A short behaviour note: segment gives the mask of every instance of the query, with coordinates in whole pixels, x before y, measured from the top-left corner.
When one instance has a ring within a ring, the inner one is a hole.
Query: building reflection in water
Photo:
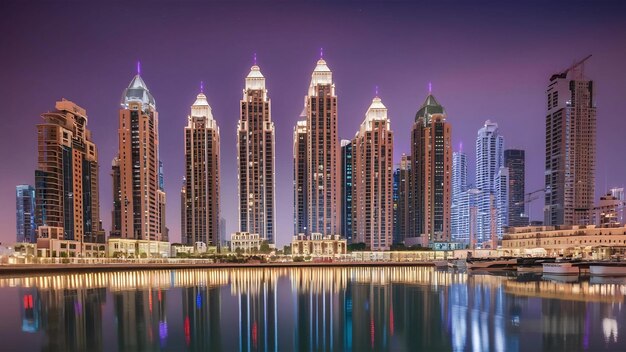
[[[306,351],[325,350],[348,351],[413,351],[417,350],[498,351],[571,349],[576,350],[626,349],[623,341],[625,317],[622,311],[626,283],[581,281],[569,283],[532,278],[479,275],[411,267],[390,268],[262,268],[199,270],[176,270],[56,275],[33,277],[0,278],[0,289],[16,286],[21,315],[15,318],[23,333],[46,335],[41,350],[104,350],[103,331],[108,328],[117,340],[110,346],[123,351],[146,350],[207,350],[274,351],[283,350]],[[181,312],[169,320],[168,312]]]

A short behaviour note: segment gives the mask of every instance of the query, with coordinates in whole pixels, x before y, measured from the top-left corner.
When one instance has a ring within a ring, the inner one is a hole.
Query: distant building
[[[397,178],[397,185],[394,185],[394,189],[397,193],[397,197],[394,198],[394,230],[393,243],[396,244],[404,244],[405,239],[410,235],[409,231],[411,226],[410,221],[410,185],[411,157],[410,155],[402,154],[399,166],[394,173],[394,177]]]
[[[79,242],[104,243],[104,232],[100,227],[98,175],[99,168],[97,148],[92,140],[91,131],[87,129],[87,115],[84,109],[70,101],[64,99],[57,102],[54,111],[42,114],[43,122],[37,125],[38,145],[38,161],[35,173],[36,223],[38,228],[45,227],[61,228],[63,240],[74,240]]]
[[[510,196],[509,192],[510,180],[510,170],[506,167],[500,167],[496,176],[494,183],[495,206],[497,234],[499,240],[504,235],[504,230],[509,222],[509,205]],[[496,248],[495,245],[491,248]]]
[[[239,214],[239,231],[259,234],[263,240],[275,243],[275,215],[275,130],[271,115],[271,102],[265,84],[265,79],[256,61],[245,79],[245,85],[240,103],[240,113],[237,130],[237,143]]]
[[[182,191],[184,205],[181,242],[186,245],[191,246],[200,241],[209,246],[220,246],[219,232],[220,206],[220,135],[216,120],[213,117],[212,110],[202,89],[192,106],[187,125],[184,130],[185,154],[185,187]]]
[[[618,208],[618,219],[619,223],[624,224],[626,223],[625,221],[626,205],[626,199],[623,186],[619,188],[617,187],[613,187],[615,188],[611,188],[610,192],[612,196],[619,200],[623,202],[621,207]]]
[[[18,185],[16,188],[16,241],[19,243],[35,243],[37,238],[37,230],[35,219],[35,188],[30,185]]]
[[[592,212],[595,199],[596,132],[595,83],[584,76],[584,64],[588,57],[563,71],[552,75],[546,92],[547,98],[546,130],[545,193],[544,224],[549,225],[583,225],[592,223]]]
[[[38,235],[36,247],[38,257],[88,257],[106,257],[106,243],[83,242],[78,240],[68,239],[64,237],[64,227],[47,226],[43,225],[38,228]]]
[[[309,236],[302,234],[293,237],[291,244],[292,255],[328,256],[334,256],[343,254],[347,254],[347,241],[339,235],[323,235],[318,233],[314,233]]]
[[[387,109],[383,104],[380,98],[376,95],[367,111],[364,119],[352,142],[352,147],[354,171],[354,186],[353,201],[355,229],[352,240],[356,243],[365,243],[368,248],[374,251],[383,250],[389,250],[392,243],[393,223],[393,133],[390,127],[390,121],[387,116]]]
[[[353,234],[353,197],[354,185],[353,168],[354,164],[353,155],[353,145],[351,140],[341,140],[341,220],[341,233],[350,244],[352,242]]]
[[[624,225],[621,221],[620,216],[620,212],[623,211],[624,205],[624,201],[619,199],[614,196],[610,193],[600,197],[598,204],[594,208],[595,225],[599,227],[615,227]]]
[[[231,252],[235,252],[239,250],[244,253],[248,253],[259,252],[262,240],[259,234],[251,234],[247,232],[236,232],[231,235],[230,248]]]
[[[429,242],[446,242],[451,240],[451,191],[452,163],[451,126],[447,119],[444,109],[430,92],[428,96],[416,114],[411,136],[411,191],[410,222],[409,237],[427,236]]]
[[[508,214],[508,223],[502,225],[505,226],[519,227],[528,226],[529,220],[525,212],[525,151],[520,149],[508,149],[504,151],[504,165],[509,171],[509,191]]]
[[[159,122],[154,98],[142,78],[138,70],[128,87],[124,90],[120,104],[118,133],[119,147],[112,173],[114,177],[119,174],[119,179],[113,181],[113,195],[120,198],[114,199],[114,212],[119,211],[120,217],[114,216],[112,220],[120,223],[113,223],[112,227],[116,232],[119,228],[119,237],[125,239],[157,241],[161,241],[168,236],[164,218],[165,214],[165,193],[162,189],[162,165],[159,159],[159,136],[158,132]]]
[[[107,256],[110,257],[135,258],[166,258],[170,256],[171,252],[171,245],[169,242],[161,241],[141,240],[113,238],[109,238],[107,242]]]

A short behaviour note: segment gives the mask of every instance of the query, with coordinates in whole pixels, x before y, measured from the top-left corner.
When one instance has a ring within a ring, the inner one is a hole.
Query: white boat
[[[626,262],[596,262],[589,265],[590,274],[594,276],[626,276]]]
[[[577,262],[554,262],[552,263],[543,263],[542,265],[544,274],[553,275],[578,275],[580,272],[580,267]]]
[[[472,270],[510,270],[515,269],[518,261],[514,258],[499,258],[479,259],[473,258],[471,259],[467,259],[466,263],[467,269]]]

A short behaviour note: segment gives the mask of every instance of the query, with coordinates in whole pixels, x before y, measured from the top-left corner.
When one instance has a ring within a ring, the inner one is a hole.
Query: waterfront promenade
[[[315,267],[376,267],[411,266],[415,267],[434,266],[433,261],[405,262],[381,261],[366,261],[314,262],[280,262],[258,263],[215,263],[209,260],[179,259],[166,259],[162,260],[153,260],[115,261],[111,260],[101,261],[90,260],[89,262],[60,263],[30,264],[12,264],[0,265],[0,275],[13,274],[32,274],[57,272],[61,273],[68,272],[100,272],[123,271],[150,270],[193,269],[234,268],[248,268]]]

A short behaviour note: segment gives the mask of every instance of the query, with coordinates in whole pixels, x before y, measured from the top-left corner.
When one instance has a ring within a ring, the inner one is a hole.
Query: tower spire
[[[377,96],[378,96],[378,86],[377,84],[374,88],[374,95]]]
[[[204,91],[204,83],[202,80],[200,83],[200,91],[203,95]]]
[[[432,92],[432,82],[429,82],[428,87],[429,94],[433,93]]]
[[[141,63],[138,59],[137,64],[137,75],[141,75]]]
[[[321,47],[320,50],[320,59],[323,59],[324,54],[323,51],[323,47]]]

